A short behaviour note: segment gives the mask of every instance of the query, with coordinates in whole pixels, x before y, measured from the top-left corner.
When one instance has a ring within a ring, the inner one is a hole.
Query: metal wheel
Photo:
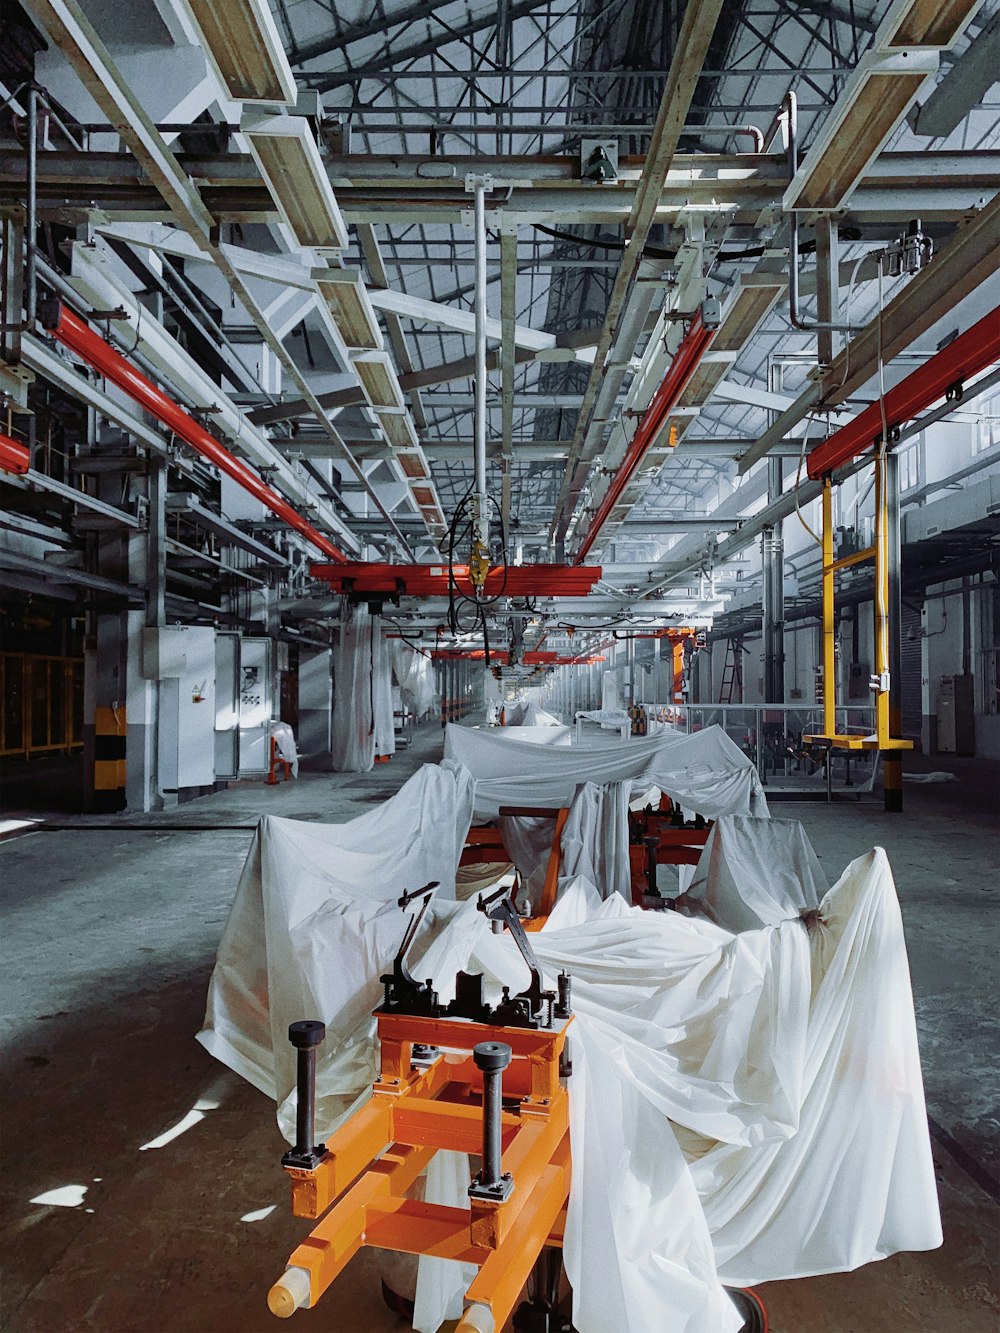
[[[738,1289],[726,1288],[728,1294],[744,1319],[743,1327],[740,1333],[768,1333],[769,1326],[766,1309],[759,1296],[751,1289]]]
[[[382,1280],[381,1285],[381,1293],[384,1302],[389,1309],[407,1320],[412,1320],[414,1313],[414,1302],[398,1294]]]

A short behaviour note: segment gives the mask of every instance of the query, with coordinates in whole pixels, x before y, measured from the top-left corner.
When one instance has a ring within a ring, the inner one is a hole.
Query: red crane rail
[[[234,455],[65,305],[55,301],[43,310],[43,323],[52,336],[69,348],[156,418],[194,451],[213,464],[333,561],[343,561],[347,558],[337,546],[308,522],[281,495],[266,484],[254,470]]]

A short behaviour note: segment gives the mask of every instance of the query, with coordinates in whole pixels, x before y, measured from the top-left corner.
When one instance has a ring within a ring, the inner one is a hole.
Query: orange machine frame
[[[570,1177],[567,1092],[560,1078],[560,1063],[571,1018],[555,1021],[549,1030],[499,1026],[457,1019],[377,1013],[381,1068],[369,1102],[329,1138],[324,1155],[313,1169],[285,1166],[292,1183],[292,1211],[297,1217],[323,1219],[291,1255],[285,1272],[269,1291],[268,1307],[281,1318],[314,1306],[363,1245],[478,1264],[479,1272],[465,1294],[470,1306],[458,1330],[502,1329],[543,1247],[561,1246]],[[482,1143],[482,1077],[469,1055],[453,1064],[439,1052],[430,1063],[414,1062],[414,1045],[461,1053],[491,1040],[509,1045],[514,1057],[503,1078],[505,1100],[519,1098],[516,1109],[502,1112],[502,1169],[513,1177],[514,1191],[503,1201],[471,1198],[468,1209],[431,1204],[406,1198],[406,1191],[440,1149],[479,1153]],[[308,1277],[308,1296],[296,1294],[295,1269]]]
[[[549,817],[555,820],[552,846],[549,856],[539,909],[534,917],[523,923],[526,931],[538,930],[555,906],[561,863],[561,838],[569,813],[568,807],[548,808],[522,807],[501,807],[499,814],[504,817],[511,816]],[[459,862],[461,866],[507,861],[511,859],[504,843],[501,831],[493,825],[469,828]]]

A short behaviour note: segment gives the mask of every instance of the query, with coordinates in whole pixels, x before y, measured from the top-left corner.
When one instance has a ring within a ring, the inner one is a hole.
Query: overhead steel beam
[[[463,379],[471,379],[474,373],[474,358],[470,356],[440,365],[399,375],[399,382],[402,390],[422,389]],[[305,399],[298,399],[255,409],[247,415],[250,422],[257,425],[268,425],[309,415],[313,409]],[[362,404],[366,401],[360,389],[354,387],[316,395],[316,400],[325,411]],[[595,342],[599,332],[595,329],[582,329],[563,334],[554,335],[557,348],[585,347]],[[515,351],[516,364],[526,364],[542,358],[549,349],[544,349],[540,352],[517,347]],[[500,352],[495,349],[487,354],[487,370],[497,370],[500,366]]]
[[[594,365],[586,388],[566,474],[561,487],[550,532],[550,541],[563,540],[573,504],[583,485],[582,469],[578,466],[591,425],[595,403],[615,347],[624,310],[633,293],[642,252],[661,203],[663,191],[724,0],[688,0],[670,67],[650,147],[625,231],[629,242],[613,286]]]
[[[963,54],[959,57],[918,108],[912,124],[916,134],[943,139],[952,133],[973,108],[984,99],[986,93],[995,81],[1000,64],[1000,11],[976,33]]]
[[[343,214],[349,223],[459,223],[469,201],[458,184],[468,170],[488,171],[493,175],[497,206],[507,224],[598,222],[626,226],[639,193],[643,160],[629,157],[620,160],[618,182],[602,185],[580,179],[578,158],[567,154],[506,158],[472,155],[434,156],[441,176],[420,175],[429,157],[416,155],[393,157],[360,155],[324,159]],[[1000,170],[996,151],[887,153],[877,159],[851,198],[850,216],[867,225],[895,225],[919,214],[925,221],[955,222],[1000,188]],[[755,226],[763,209],[778,207],[788,182],[783,156],[679,154],[655,201],[658,221],[671,221],[686,213],[732,205],[732,222]],[[41,218],[68,207],[100,210],[107,222],[155,221],[157,213],[168,215],[167,201],[132,160],[121,154],[54,150],[38,155],[38,199]],[[182,172],[197,180],[201,196],[216,223],[273,223],[280,220],[278,209],[253,162],[239,154],[177,154]],[[25,156],[23,150],[7,145],[0,152],[0,204],[16,204],[24,195]]]
[[[472,312],[395,290],[373,288],[369,293],[372,304],[378,309],[391,312],[403,318],[438,325],[471,336],[474,332],[474,317]],[[514,346],[537,352],[553,349],[557,346],[556,335],[519,325],[513,325]],[[488,318],[486,322],[487,336],[494,340],[501,340],[501,322]],[[576,352],[576,359],[586,361],[590,360],[589,349],[579,348]]]
[[[270,326],[261,305],[243,277],[222,250],[214,218],[195,185],[120,74],[113,59],[75,0],[29,0],[28,10],[58,46],[116,132],[129,147],[141,167],[155,184],[178,224],[216,264],[264,340],[301,393],[345,463],[363,485],[399,541],[402,551],[409,553],[407,543],[365,475],[340,438],[294,360]]]

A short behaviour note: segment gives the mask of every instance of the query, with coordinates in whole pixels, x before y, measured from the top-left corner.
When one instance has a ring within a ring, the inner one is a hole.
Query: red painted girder
[[[339,561],[347,559],[339,548],[298,513],[280,494],[264,483],[254,470],[234,455],[67,307],[59,305],[57,311],[45,320],[49,332],[154,416],[186,444],[229,476],[239,485],[331,559]]]
[[[555,652],[537,651],[526,651],[523,656],[524,665],[592,665],[606,660],[605,655],[573,656],[562,655]],[[485,660],[485,649],[479,648],[465,650],[455,649],[433,650],[430,655],[436,660],[445,659]],[[505,649],[496,650],[490,649],[491,664],[506,665],[509,660],[509,651]]]
[[[945,396],[950,387],[967,381],[1000,359],[1000,310],[994,309],[885,394],[885,413],[889,429],[902,425]],[[875,402],[867,407],[855,418],[813,449],[808,455],[807,470],[810,478],[817,479],[831,472],[869,449],[882,434],[882,415],[879,403]]]
[[[635,434],[590,524],[574,559],[579,564],[586,556],[619,498],[637,471],[643,458],[688,384],[701,359],[715,335],[716,330],[705,328],[699,311],[692,321],[648,407],[641,418]]]
[[[30,453],[28,448],[11,437],[0,433],[0,469],[15,474],[22,475],[28,472],[30,464]]]
[[[312,576],[329,582],[334,591],[392,595],[402,594],[415,597],[448,596],[448,564],[391,564],[346,562],[333,565],[315,563],[309,568]],[[528,596],[575,597],[586,596],[603,572],[599,566],[570,566],[558,564],[510,566],[506,572],[499,566],[492,568],[487,577],[484,593],[486,599],[497,596],[524,597]],[[466,565],[455,565],[455,586],[461,595],[472,596],[473,590]]]

